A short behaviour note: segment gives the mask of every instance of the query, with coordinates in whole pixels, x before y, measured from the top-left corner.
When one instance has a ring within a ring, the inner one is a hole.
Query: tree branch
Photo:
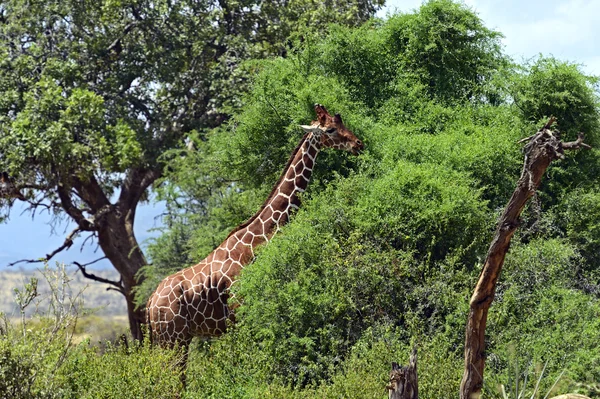
[[[86,242],[96,236],[96,232],[94,232],[87,236],[82,243],[80,248],[80,252],[83,251],[83,247],[85,246]]]
[[[157,169],[131,169],[126,178],[122,186],[120,195],[117,204],[119,208],[124,214],[128,214],[134,210],[145,191],[149,188],[152,183],[162,175],[161,171]]]
[[[104,191],[93,174],[84,181],[76,176],[71,176],[70,180],[73,184],[73,188],[77,191],[77,193],[88,205],[94,212],[98,212],[101,209],[111,204]]]
[[[109,54],[112,50],[117,56],[121,53],[122,49],[122,45],[121,41],[138,23],[137,21],[133,21],[131,22],[125,26],[123,33],[109,45],[109,46],[106,50]]]
[[[95,227],[92,222],[91,222],[83,215],[82,211],[75,207],[73,203],[66,187],[60,182],[57,186],[57,192],[63,208],[68,215],[78,224],[81,230],[90,231],[94,231]]]
[[[564,158],[564,150],[576,149],[589,146],[583,143],[583,134],[579,134],[578,140],[564,144],[560,141],[558,132],[553,132],[549,129],[554,122],[554,117],[550,119],[534,136],[528,137],[529,141],[524,148],[525,157],[523,169],[514,192],[498,222],[497,229],[488,251],[486,259],[477,284],[470,301],[470,306],[465,335],[465,355],[464,371],[460,389],[460,399],[479,398],[483,385],[483,378],[485,362],[485,330],[489,308],[495,296],[496,285],[512,238],[519,224],[519,217],[527,202],[534,194],[540,183],[544,173],[553,160]]]
[[[410,356],[409,365],[405,367],[401,367],[395,362],[392,363],[392,370],[390,374],[390,383],[387,387],[389,399],[418,399],[418,387],[417,364],[417,347],[415,345]]]
[[[66,249],[68,249],[73,245],[73,241],[76,235],[80,233],[83,230],[79,227],[78,227],[72,231],[65,239],[65,240],[61,246],[45,256],[44,258],[34,259],[24,259],[13,262],[8,264],[8,266],[13,266],[20,263],[45,263],[52,259],[55,255],[61,252]]]
[[[18,186],[18,189],[31,189],[41,191],[45,191],[49,190],[54,186],[49,185],[31,184],[22,184]]]
[[[101,260],[107,257],[103,257],[96,260],[86,264],[81,264],[77,262],[73,262],[79,269],[84,277],[90,279],[94,281],[104,283],[112,286],[106,289],[108,290],[114,290],[119,292],[125,296],[126,294],[121,281],[116,281],[104,278],[91,273],[87,273],[86,267]]]
[[[582,141],[586,138],[583,132],[579,132],[577,140],[571,142],[563,143],[562,144],[562,149],[567,150],[580,149],[581,147],[591,149],[592,147]]]
[[[50,204],[39,201],[30,200],[26,199],[25,201],[30,205],[20,213],[22,214],[28,211],[32,213],[32,220],[37,212],[39,207],[43,208],[42,211],[47,211],[49,215],[52,209],[61,208],[61,204],[55,201],[50,201]]]

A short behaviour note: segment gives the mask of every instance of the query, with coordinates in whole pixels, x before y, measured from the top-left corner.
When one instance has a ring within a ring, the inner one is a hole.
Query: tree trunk
[[[389,394],[389,399],[418,399],[417,359],[417,349],[415,345],[411,354],[409,364],[407,367],[401,367],[395,362],[392,363],[392,370],[390,374],[390,383],[387,387]]]
[[[136,276],[139,270],[148,263],[135,237],[133,228],[135,217],[136,208],[140,200],[148,188],[160,175],[160,169],[133,168],[127,174],[122,185],[118,200],[115,205],[110,202],[103,189],[93,175],[85,179],[81,179],[75,174],[70,175],[67,183],[60,186],[58,190],[63,208],[78,224],[82,230],[96,231],[98,235],[98,242],[105,255],[122,277],[119,282],[110,282],[114,287],[124,295],[127,305],[130,330],[134,339],[139,340],[143,339],[141,326],[145,321],[145,308],[136,309],[134,301],[134,288],[142,282]],[[92,218],[85,218],[81,210],[76,207],[71,200],[69,186],[73,187],[81,198],[92,210]],[[86,277],[99,281],[98,277],[90,276],[85,271],[85,267],[78,265]]]
[[[139,340],[143,339],[141,325],[145,323],[145,308],[136,309],[133,290],[135,286],[142,282],[136,275],[139,270],[148,263],[134,235],[132,223],[127,222],[126,218],[117,216],[116,212],[111,212],[106,215],[98,232],[98,242],[105,255],[110,261],[121,276],[121,280],[122,292],[126,299],[130,330],[134,339]]]
[[[496,285],[511,239],[519,224],[519,217],[526,203],[535,192],[547,167],[555,158],[564,158],[564,149],[575,149],[588,146],[583,143],[583,136],[581,132],[577,141],[563,144],[558,138],[558,134],[549,130],[555,119],[551,118],[547,124],[533,136],[522,141],[530,141],[524,148],[525,158],[522,173],[516,188],[505,209],[499,221],[496,232],[489,249],[480,277],[470,301],[470,308],[467,322],[465,342],[465,359],[464,372],[460,388],[460,399],[476,399],[480,397],[483,381],[485,358],[485,330],[489,308],[494,298]]]

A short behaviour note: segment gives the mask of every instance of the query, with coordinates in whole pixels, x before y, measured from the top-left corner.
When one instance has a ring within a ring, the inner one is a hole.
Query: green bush
[[[87,340],[76,345],[68,329],[57,327],[47,320],[43,320],[37,323],[32,323],[24,335],[8,323],[0,339],[0,397],[15,399],[38,398],[65,398],[69,397],[90,398],[174,398],[181,390],[178,364],[181,354],[176,351],[162,350],[150,347],[149,343],[133,344],[129,347],[109,345],[101,352],[99,348],[91,345]]]
[[[554,58],[540,56],[532,62],[524,66],[525,72],[516,76],[512,88],[513,96],[523,117],[534,124],[553,116],[557,118],[559,129],[565,133],[565,138],[571,140],[575,138],[577,132],[582,131],[586,133],[590,143],[596,143],[596,137],[600,127],[597,116],[598,108],[598,78],[583,74],[579,65]]]
[[[392,16],[382,24],[367,24],[357,29],[336,28],[318,48],[323,55],[321,59],[321,68],[338,76],[351,91],[353,95],[369,107],[376,109],[391,97],[402,98],[409,89],[405,82],[422,89],[422,93],[431,98],[435,98],[445,102],[479,101],[490,96],[492,87],[488,84],[498,72],[508,64],[500,49],[501,34],[486,28],[479,17],[464,5],[448,0],[431,0],[423,4],[417,12]]]
[[[580,265],[579,271],[583,280],[583,284],[593,289],[594,285],[598,286],[598,264],[600,264],[600,224],[599,220],[600,212],[600,192],[596,189],[587,190],[579,189],[568,193],[564,201],[564,207],[561,208],[559,215],[561,223],[570,242],[577,247],[579,251],[585,260],[585,264]]]
[[[360,175],[355,175],[326,190],[325,194],[313,198],[279,237],[262,249],[256,262],[245,270],[237,292],[244,302],[238,313],[239,331],[250,331],[251,341],[257,342],[276,375],[284,376],[292,383],[302,385],[329,377],[365,329],[379,322],[395,324],[407,328],[406,314],[428,319],[431,333],[443,328],[446,317],[457,309],[444,295],[452,295],[450,287],[454,287],[464,297],[464,276],[460,270],[473,263],[481,249],[481,237],[488,221],[485,204],[470,185],[472,181],[459,173],[444,173],[434,165],[399,162],[394,169],[377,178]],[[437,285],[435,280],[443,276],[446,286]],[[438,287],[440,291],[427,290],[423,287]]]
[[[538,288],[530,300],[525,301],[521,298],[512,298],[515,292],[505,292],[503,302],[495,304],[490,313],[488,335],[492,338],[489,343],[488,368],[492,380],[508,381],[514,371],[509,362],[519,362],[524,373],[527,363],[535,365],[548,362],[547,372],[540,391],[547,392],[558,375],[564,370],[566,377],[560,386],[563,392],[578,391],[587,394],[593,393],[593,384],[600,379],[600,360],[596,344],[600,339],[600,302],[595,298],[576,290],[547,285]],[[515,303],[528,315],[524,318],[521,312],[512,312],[509,306]]]
[[[164,350],[150,346],[148,342],[139,344],[135,343],[129,347],[109,345],[104,352],[99,353],[98,349],[85,342],[74,349],[71,355],[57,378],[71,391],[75,398],[172,398],[177,396],[182,389],[179,373],[178,363],[182,355],[178,351]]]
[[[236,310],[236,325],[225,337],[194,349],[190,362],[188,397],[357,397],[382,396],[390,360],[407,359],[412,340],[421,343],[421,397],[452,397],[459,387],[468,303],[499,214],[513,192],[523,163],[520,139],[536,132],[545,116],[556,115],[568,141],[579,128],[595,141],[598,113],[595,81],[570,64],[544,58],[519,71],[500,51],[500,34],[488,29],[466,5],[441,0],[427,2],[416,12],[375,21],[358,28],[332,27],[325,38],[304,33],[288,57],[249,65],[256,73],[243,109],[232,117],[230,124],[195,141],[196,150],[172,153],[164,195],[177,216],[169,221],[175,226],[151,248],[157,278],[178,263],[187,265],[204,257],[234,226],[252,214],[266,196],[302,133],[297,126],[314,118],[312,106],[317,101],[342,114],[348,126],[366,143],[365,152],[357,158],[329,150],[320,155],[309,190],[302,197],[304,206],[270,243],[259,249],[255,263],[248,266],[234,288],[243,305]],[[567,153],[567,160],[551,164],[532,204],[525,212],[502,275],[488,325],[489,365],[485,375],[491,381],[507,382],[511,348],[518,348],[519,362],[549,363],[549,382],[565,366],[570,381],[587,383],[595,378],[597,357],[590,344],[596,337],[583,323],[594,323],[596,278],[595,187],[599,170],[598,151]],[[581,356],[589,375],[579,368],[575,345],[579,333],[589,354]],[[561,342],[555,331],[570,325],[576,328]],[[590,303],[580,320],[575,308]]]
[[[600,366],[596,343],[600,337],[598,326],[600,303],[597,298],[575,289],[579,282],[578,267],[583,261],[575,246],[564,239],[541,239],[515,246],[507,257],[494,302],[490,310],[487,330],[488,342],[488,368],[491,382],[505,384],[518,378],[523,382],[525,373],[547,362],[546,377],[542,380],[541,391],[546,393],[559,374],[564,370],[566,375],[559,386],[565,392],[576,389],[577,383],[589,384],[597,380]],[[516,366],[520,369],[518,377],[514,375]]]
[[[70,277],[64,264],[53,268],[46,266],[42,272],[50,287],[46,298],[37,289],[37,279],[33,279],[21,289],[15,289],[16,300],[22,311],[20,324],[3,316],[3,324],[0,328],[0,398],[14,399],[47,398],[173,398],[181,391],[180,369],[178,365],[182,357],[180,351],[152,348],[148,342],[135,342],[129,345],[120,338],[121,344],[115,345],[108,342],[95,346],[81,336],[82,328],[78,324],[81,315],[85,313],[81,299],[81,292],[73,292],[70,286]],[[35,305],[33,315],[26,314],[27,307]],[[96,327],[96,333],[102,333],[105,327]],[[103,323],[97,317],[95,323]]]

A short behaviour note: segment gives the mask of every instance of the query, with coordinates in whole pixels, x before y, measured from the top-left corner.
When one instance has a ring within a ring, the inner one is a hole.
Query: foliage
[[[522,67],[523,73],[515,75],[511,90],[513,97],[523,118],[533,123],[537,123],[552,116],[556,117],[561,131],[565,133],[567,139],[574,139],[579,131],[587,132],[587,141],[595,144],[599,124],[597,116],[598,99],[598,78],[593,76],[587,76],[581,70],[579,65],[568,62],[558,60],[552,57],[545,57],[541,56]]]
[[[597,216],[600,211],[598,199],[599,195],[598,191],[594,189],[588,190],[581,189],[573,191],[567,195],[564,201],[564,207],[562,208],[559,216],[562,222],[562,227],[566,230],[566,235],[573,244],[577,247],[579,252],[585,260],[577,271],[592,287],[597,284],[598,265],[600,261],[599,255],[600,251],[598,239],[600,233]]]
[[[76,344],[66,335],[67,331],[63,328],[56,333],[52,333],[54,326],[46,320],[28,329],[25,337],[11,330],[0,337],[0,398],[62,398],[67,397],[90,398],[172,398],[182,389],[177,364],[180,355],[174,351],[168,351],[151,348],[148,343],[134,343],[131,348],[110,345],[101,352],[86,341]],[[4,328],[11,326],[7,322]]]
[[[470,293],[476,281],[498,214],[512,193],[523,161],[517,141],[539,128],[540,116],[533,119],[520,108],[522,99],[559,96],[582,99],[568,103],[574,117],[560,125],[570,140],[569,122],[585,123],[593,141],[598,110],[590,79],[568,64],[548,65],[548,71],[565,73],[565,87],[535,83],[541,69],[517,69],[501,52],[498,33],[485,28],[477,16],[463,5],[446,1],[429,1],[414,13],[398,15],[357,28],[333,27],[324,39],[307,34],[288,58],[252,64],[257,69],[243,110],[234,114],[230,124],[198,140],[192,154],[173,153],[169,160],[172,180],[162,193],[179,217],[172,220],[174,228],[159,240],[177,240],[176,252],[165,251],[166,244],[151,247],[159,275],[171,259],[201,259],[218,243],[232,227],[259,206],[299,137],[297,125],[312,119],[311,105],[318,101],[343,114],[348,126],[366,143],[366,152],[354,159],[334,152],[321,154],[302,208],[269,244],[259,250],[255,262],[245,270],[234,289],[241,305],[236,311],[236,324],[225,337],[194,352],[191,362],[190,396],[223,397],[308,397],[371,396],[385,385],[387,350],[408,355],[410,341],[417,338],[422,345],[423,397],[444,397],[457,390],[460,377],[464,325]],[[585,365],[594,371],[597,358],[590,346],[596,336],[584,323],[595,323],[594,309],[579,317],[560,309],[594,304],[594,216],[595,152],[581,153],[551,167],[515,238],[497,293],[497,304],[490,309],[490,381],[507,381],[509,347],[519,345],[519,360],[548,361],[549,382],[564,368],[569,381],[587,384],[595,378],[583,372],[573,351],[577,334],[584,334]],[[556,332],[551,320],[561,320],[565,341]],[[564,330],[569,323],[575,329],[567,334]],[[571,193],[574,183],[583,188]]]
[[[488,365],[493,375],[497,373],[505,382],[512,371],[507,362],[512,358],[517,362],[534,364],[548,362],[547,371],[548,377],[542,381],[542,391],[547,392],[558,375],[564,370],[565,376],[559,385],[564,392],[579,390],[583,393],[591,393],[577,386],[592,386],[598,379],[599,371],[596,344],[598,338],[598,316],[600,309],[597,298],[588,296],[579,291],[552,286],[546,286],[543,291],[533,293],[535,297],[520,305],[528,313],[527,318],[518,313],[513,316],[504,304],[500,303],[498,312],[501,314],[498,327],[489,332],[494,337],[490,350]],[[511,300],[520,300],[512,297],[515,293],[506,293]],[[495,321],[489,324],[494,326]],[[526,369],[524,364],[521,369]]]
[[[294,60],[277,59],[264,64],[269,71],[256,77],[255,88],[248,96],[248,104],[243,114],[237,116],[231,127],[223,128],[209,134],[207,141],[195,140],[196,148],[182,157],[180,150],[168,153],[170,169],[169,181],[159,189],[160,196],[167,201],[168,214],[167,221],[168,226],[178,226],[149,246],[149,253],[153,261],[152,266],[144,270],[149,275],[160,270],[159,276],[203,258],[226,237],[230,230],[254,212],[271,189],[265,182],[275,182],[281,172],[280,168],[302,136],[297,124],[306,124],[314,117],[313,104],[317,102],[342,104],[338,110],[348,116],[344,121],[362,138],[362,127],[369,122],[360,120],[360,115],[349,95],[335,79],[313,75],[307,78],[298,73],[301,68]],[[357,162],[355,158],[338,152],[326,151],[320,154],[311,181],[310,190],[322,188],[324,184],[332,178],[329,172],[334,168],[342,175],[347,175]],[[140,290],[141,303],[145,301],[151,290]],[[325,86],[334,89],[320,94],[320,88]]]
[[[597,298],[576,289],[578,282],[578,267],[583,261],[575,246],[563,239],[540,239],[515,247],[508,255],[503,273],[504,277],[499,286],[488,327],[490,357],[488,363],[490,367],[505,384],[509,379],[522,378],[524,374],[510,376],[516,366],[525,374],[527,368],[547,362],[547,378],[542,379],[542,392],[548,391],[558,375],[564,370],[565,376],[559,385],[564,390],[574,386],[573,382],[590,383],[598,378],[598,360],[593,348],[597,339],[597,315],[600,310]]]
[[[463,334],[469,300],[499,213],[511,194],[523,161],[517,140],[533,134],[547,115],[557,116],[566,141],[582,128],[593,143],[598,132],[598,109],[595,79],[585,75],[574,65],[546,57],[518,69],[501,52],[498,33],[487,29],[476,15],[464,5],[444,0],[431,0],[416,11],[356,27],[330,26],[327,34],[294,30],[293,46],[287,57],[243,64],[251,74],[250,91],[239,98],[243,107],[222,101],[232,118],[215,128],[190,128],[188,147],[156,152],[156,161],[168,166],[159,194],[167,203],[166,233],[150,246],[153,264],[143,269],[147,280],[137,294],[141,304],[164,274],[202,259],[236,225],[260,206],[300,137],[298,126],[313,119],[312,103],[318,102],[343,115],[347,125],[367,146],[359,158],[327,150],[320,154],[309,190],[302,196],[303,206],[271,242],[257,250],[258,256],[234,285],[237,300],[236,323],[222,339],[192,345],[184,397],[266,397],[383,397],[390,361],[405,361],[414,342],[419,346],[420,397],[443,398],[458,390],[462,366]],[[599,326],[597,205],[598,151],[568,154],[565,161],[552,163],[514,238],[488,319],[486,394],[492,394],[496,383],[524,380],[524,371],[548,363],[539,389],[545,392],[564,369],[559,389],[597,395]],[[77,346],[56,375],[61,385],[85,397],[100,392],[109,398],[127,382],[133,395],[147,394],[138,382],[161,384],[171,394],[180,388],[172,368],[180,353],[147,349],[144,345],[130,349],[111,347],[104,355],[84,344]],[[93,127],[97,117],[91,110],[74,122]],[[78,93],[99,107],[107,107],[108,99]],[[83,150],[72,156],[92,157]],[[66,111],[70,94],[61,103]]]
[[[120,346],[109,346],[104,353],[98,353],[96,349],[84,342],[77,347],[62,371],[64,375],[62,377],[64,385],[68,387],[74,396],[84,398],[95,398],[99,397],[108,398],[171,398],[177,395],[181,390],[178,364],[181,355],[176,351],[169,351],[152,348],[148,342],[142,343],[134,342],[131,348]]]
[[[486,28],[480,18],[464,5],[447,0],[425,2],[417,12],[392,16],[383,24],[367,24],[358,29],[339,28],[317,46],[316,53],[320,55],[318,65],[324,70],[337,76],[350,88],[352,95],[358,98],[368,106],[376,109],[391,100],[394,106],[390,104],[384,107],[389,112],[409,114],[419,107],[418,96],[428,96],[447,102],[470,100],[478,102],[497,96],[491,84],[493,77],[509,65],[500,50],[500,34]],[[400,99],[408,94],[410,100],[417,100],[417,104]],[[399,109],[390,109],[399,105],[397,101],[404,101]]]
[[[133,303],[133,291],[148,273],[138,273],[147,261],[133,233],[136,206],[147,199],[148,190],[163,173],[166,164],[162,156],[168,150],[182,148],[186,139],[193,135],[205,140],[208,131],[219,126],[238,108],[253,69],[241,66],[244,61],[288,52],[290,35],[298,36],[300,28],[323,33],[331,22],[355,26],[367,20],[383,4],[383,0],[359,0],[316,3],[304,0],[288,1],[153,1],[135,0],[113,1],[35,1],[12,0],[1,3],[0,11],[0,169],[19,181],[32,211],[42,206],[54,215],[75,222],[76,229],[66,242],[80,234],[95,238],[107,258],[121,275],[121,282],[114,282],[122,291],[127,301],[132,333],[137,340],[141,338],[140,321],[143,317]],[[1,200],[2,212],[9,212],[13,202]]]
[[[447,180],[440,178],[441,174],[434,165],[399,162],[394,169],[378,178],[358,176],[352,176],[327,190],[318,202],[312,202],[298,214],[294,223],[285,229],[280,238],[264,248],[254,265],[244,271],[242,283],[236,292],[244,299],[238,313],[241,320],[239,330],[250,329],[254,341],[260,342],[262,351],[272,357],[269,361],[276,373],[290,376],[295,383],[303,384],[317,377],[327,376],[366,328],[376,322],[383,321],[407,327],[406,315],[413,312],[433,329],[443,326],[447,315],[456,309],[437,293],[422,291],[420,287],[435,286],[435,281],[443,276],[454,281],[461,291],[463,282],[447,269],[462,268],[475,261],[481,242],[476,241],[487,221],[484,210],[485,204],[471,188],[469,180],[457,173]]]
[[[508,86],[520,116],[531,124],[539,124],[553,116],[557,118],[557,127],[565,141],[575,140],[578,132],[584,132],[587,143],[597,148],[599,128],[598,107],[600,100],[598,93],[598,77],[585,75],[579,65],[551,57],[540,56],[522,66],[519,73],[513,75]],[[582,187],[591,188],[596,186],[600,171],[599,152],[594,149],[589,151],[583,151],[570,156],[556,168],[550,171],[542,189],[546,204],[552,205],[560,203],[569,192]],[[556,224],[561,224],[559,219]]]
[[[284,52],[287,38],[299,25],[321,30],[327,22],[358,24],[374,13],[381,1],[338,1],[312,9],[306,2],[296,1],[283,8],[277,2],[263,3],[256,13],[254,2],[225,3],[161,2],[152,5],[142,2],[35,2],[31,4],[16,0],[7,3],[2,7],[3,35],[0,54],[2,99],[0,105],[2,136],[2,168],[23,180],[30,175],[37,182],[54,182],[58,174],[75,172],[82,178],[94,172],[104,188],[119,185],[121,177],[114,172],[125,172],[128,168],[155,164],[162,151],[177,145],[192,130],[202,131],[220,124],[243,89],[243,71],[236,70],[241,61],[258,55]]]
[[[62,361],[64,350],[63,331],[60,332],[60,336],[53,338],[49,343],[47,337],[49,336],[47,327],[40,331],[28,331],[25,336],[16,332],[5,332],[9,327],[5,319],[4,331],[0,339],[0,398],[27,398],[34,397],[47,398],[60,397],[57,387],[52,378],[54,373]]]
[[[130,347],[122,343],[117,345],[109,343],[102,348],[93,346],[86,340],[80,341],[77,335],[79,318],[83,311],[83,304],[80,300],[81,292],[71,292],[69,284],[69,277],[63,264],[55,268],[46,267],[44,274],[50,288],[46,298],[36,304],[38,311],[31,317],[23,318],[22,326],[3,316],[3,324],[0,328],[0,398],[62,398],[67,397],[90,398],[173,398],[181,389],[178,364],[181,355],[177,351],[153,349],[148,342],[134,342]]]

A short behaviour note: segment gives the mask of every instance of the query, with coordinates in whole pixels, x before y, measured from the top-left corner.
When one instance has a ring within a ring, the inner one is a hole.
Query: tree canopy
[[[187,136],[205,137],[208,131],[222,124],[240,105],[241,94],[246,90],[250,70],[241,67],[243,61],[273,55],[283,55],[290,49],[290,37],[302,28],[322,33],[329,22],[357,25],[371,17],[383,1],[339,1],[317,4],[306,1],[279,2],[247,1],[27,1],[4,1],[0,7],[0,169],[16,180],[32,208],[45,207],[58,216],[71,218],[79,227],[65,240],[65,247],[70,246],[74,235],[88,232],[95,236],[104,253],[123,277],[115,284],[127,297],[134,336],[138,337],[142,312],[134,310],[132,290],[138,283],[135,274],[147,262],[133,233],[136,206],[148,196],[148,188],[161,176],[166,165],[162,157],[166,150],[183,147]]]
[[[524,162],[519,140],[532,134],[553,115],[566,142],[582,130],[593,147],[551,165],[536,195],[524,211],[488,317],[486,397],[500,396],[497,385],[514,392],[518,385],[531,393],[534,370],[548,364],[539,385],[546,393],[564,369],[558,388],[596,396],[600,393],[599,322],[600,306],[598,200],[600,112],[597,78],[585,74],[580,66],[546,55],[520,65],[503,53],[500,33],[490,29],[465,4],[447,0],[429,0],[413,12],[368,21],[379,2],[326,2],[312,8],[312,2],[122,3],[91,4],[85,14],[77,3],[35,3],[48,15],[60,15],[59,9],[80,10],[80,19],[103,17],[80,32],[52,19],[58,40],[40,33],[34,37],[47,49],[39,53],[27,33],[27,24],[3,8],[6,32],[22,32],[2,46],[1,99],[0,166],[22,185],[25,196],[34,203],[38,194],[77,220],[77,211],[95,228],[103,218],[126,218],[124,198],[144,199],[145,189],[154,181],[159,197],[166,202],[165,230],[148,248],[141,286],[136,284],[136,300],[143,305],[161,277],[201,260],[264,201],[302,133],[298,125],[313,119],[312,105],[318,102],[343,115],[345,123],[365,144],[365,152],[357,157],[324,151],[318,160],[301,209],[272,241],[258,250],[256,261],[246,268],[235,287],[236,323],[222,339],[198,343],[190,354],[187,397],[371,397],[383,394],[390,361],[405,360],[414,342],[419,346],[419,390],[423,397],[439,398],[457,392],[463,367],[464,330],[469,298],[482,266],[499,211],[509,199]],[[98,375],[86,369],[91,360],[75,356],[58,374]],[[19,12],[42,27],[46,20],[33,8]],[[83,396],[90,389],[63,376],[65,386]],[[99,193],[111,201],[108,214],[93,198]],[[68,56],[70,46],[82,48],[81,59]],[[50,53],[69,61],[52,64]],[[211,18],[186,18],[205,11]],[[96,361],[113,363],[113,356]],[[111,391],[96,380],[99,390]]]
[[[220,359],[225,350],[248,360],[216,382],[210,377],[197,377],[194,389],[226,396],[243,386],[263,386],[264,391],[288,383],[311,396],[352,385],[352,396],[367,376],[370,362],[394,359],[381,353],[409,354],[409,341],[417,340],[437,366],[427,371],[423,388],[431,398],[458,391],[468,299],[481,267],[499,210],[509,199],[523,163],[518,141],[534,133],[548,116],[556,116],[565,140],[572,140],[581,129],[590,143],[597,139],[598,97],[594,77],[586,76],[577,65],[544,56],[520,66],[501,52],[500,33],[491,30],[466,6],[445,0],[426,2],[418,11],[364,24],[361,28],[334,27],[323,40],[307,35],[301,45],[285,59],[266,60],[258,65],[244,108],[235,113],[230,123],[200,142],[193,154],[172,153],[170,184],[163,186],[173,226],[150,247],[155,279],[175,269],[170,259],[201,259],[236,225],[260,205],[301,133],[295,126],[311,117],[311,104],[319,102],[344,115],[347,124],[365,142],[366,152],[356,159],[330,154],[318,160],[315,179],[296,218],[270,244],[261,249],[255,262],[245,269],[235,294],[242,304],[236,311],[236,328],[199,357],[197,372],[211,375],[228,366],[232,358]],[[593,352],[592,336],[597,336],[579,319],[570,321],[561,308],[564,300],[571,306],[586,300],[597,310],[597,260],[592,256],[597,240],[592,202],[596,195],[598,150],[577,153],[552,166],[531,206],[526,209],[490,315],[490,378],[507,378],[511,347],[519,349],[518,363],[547,360],[554,376],[567,366],[577,381],[592,381],[600,371],[594,365],[598,355],[580,356],[584,347]],[[551,320],[554,315],[585,337],[579,355],[568,351],[568,344],[552,334]],[[225,380],[244,381],[228,389]],[[547,344],[554,357],[550,358],[543,352]],[[535,334],[536,321],[546,328]],[[199,164],[198,159],[214,159],[209,164]]]

